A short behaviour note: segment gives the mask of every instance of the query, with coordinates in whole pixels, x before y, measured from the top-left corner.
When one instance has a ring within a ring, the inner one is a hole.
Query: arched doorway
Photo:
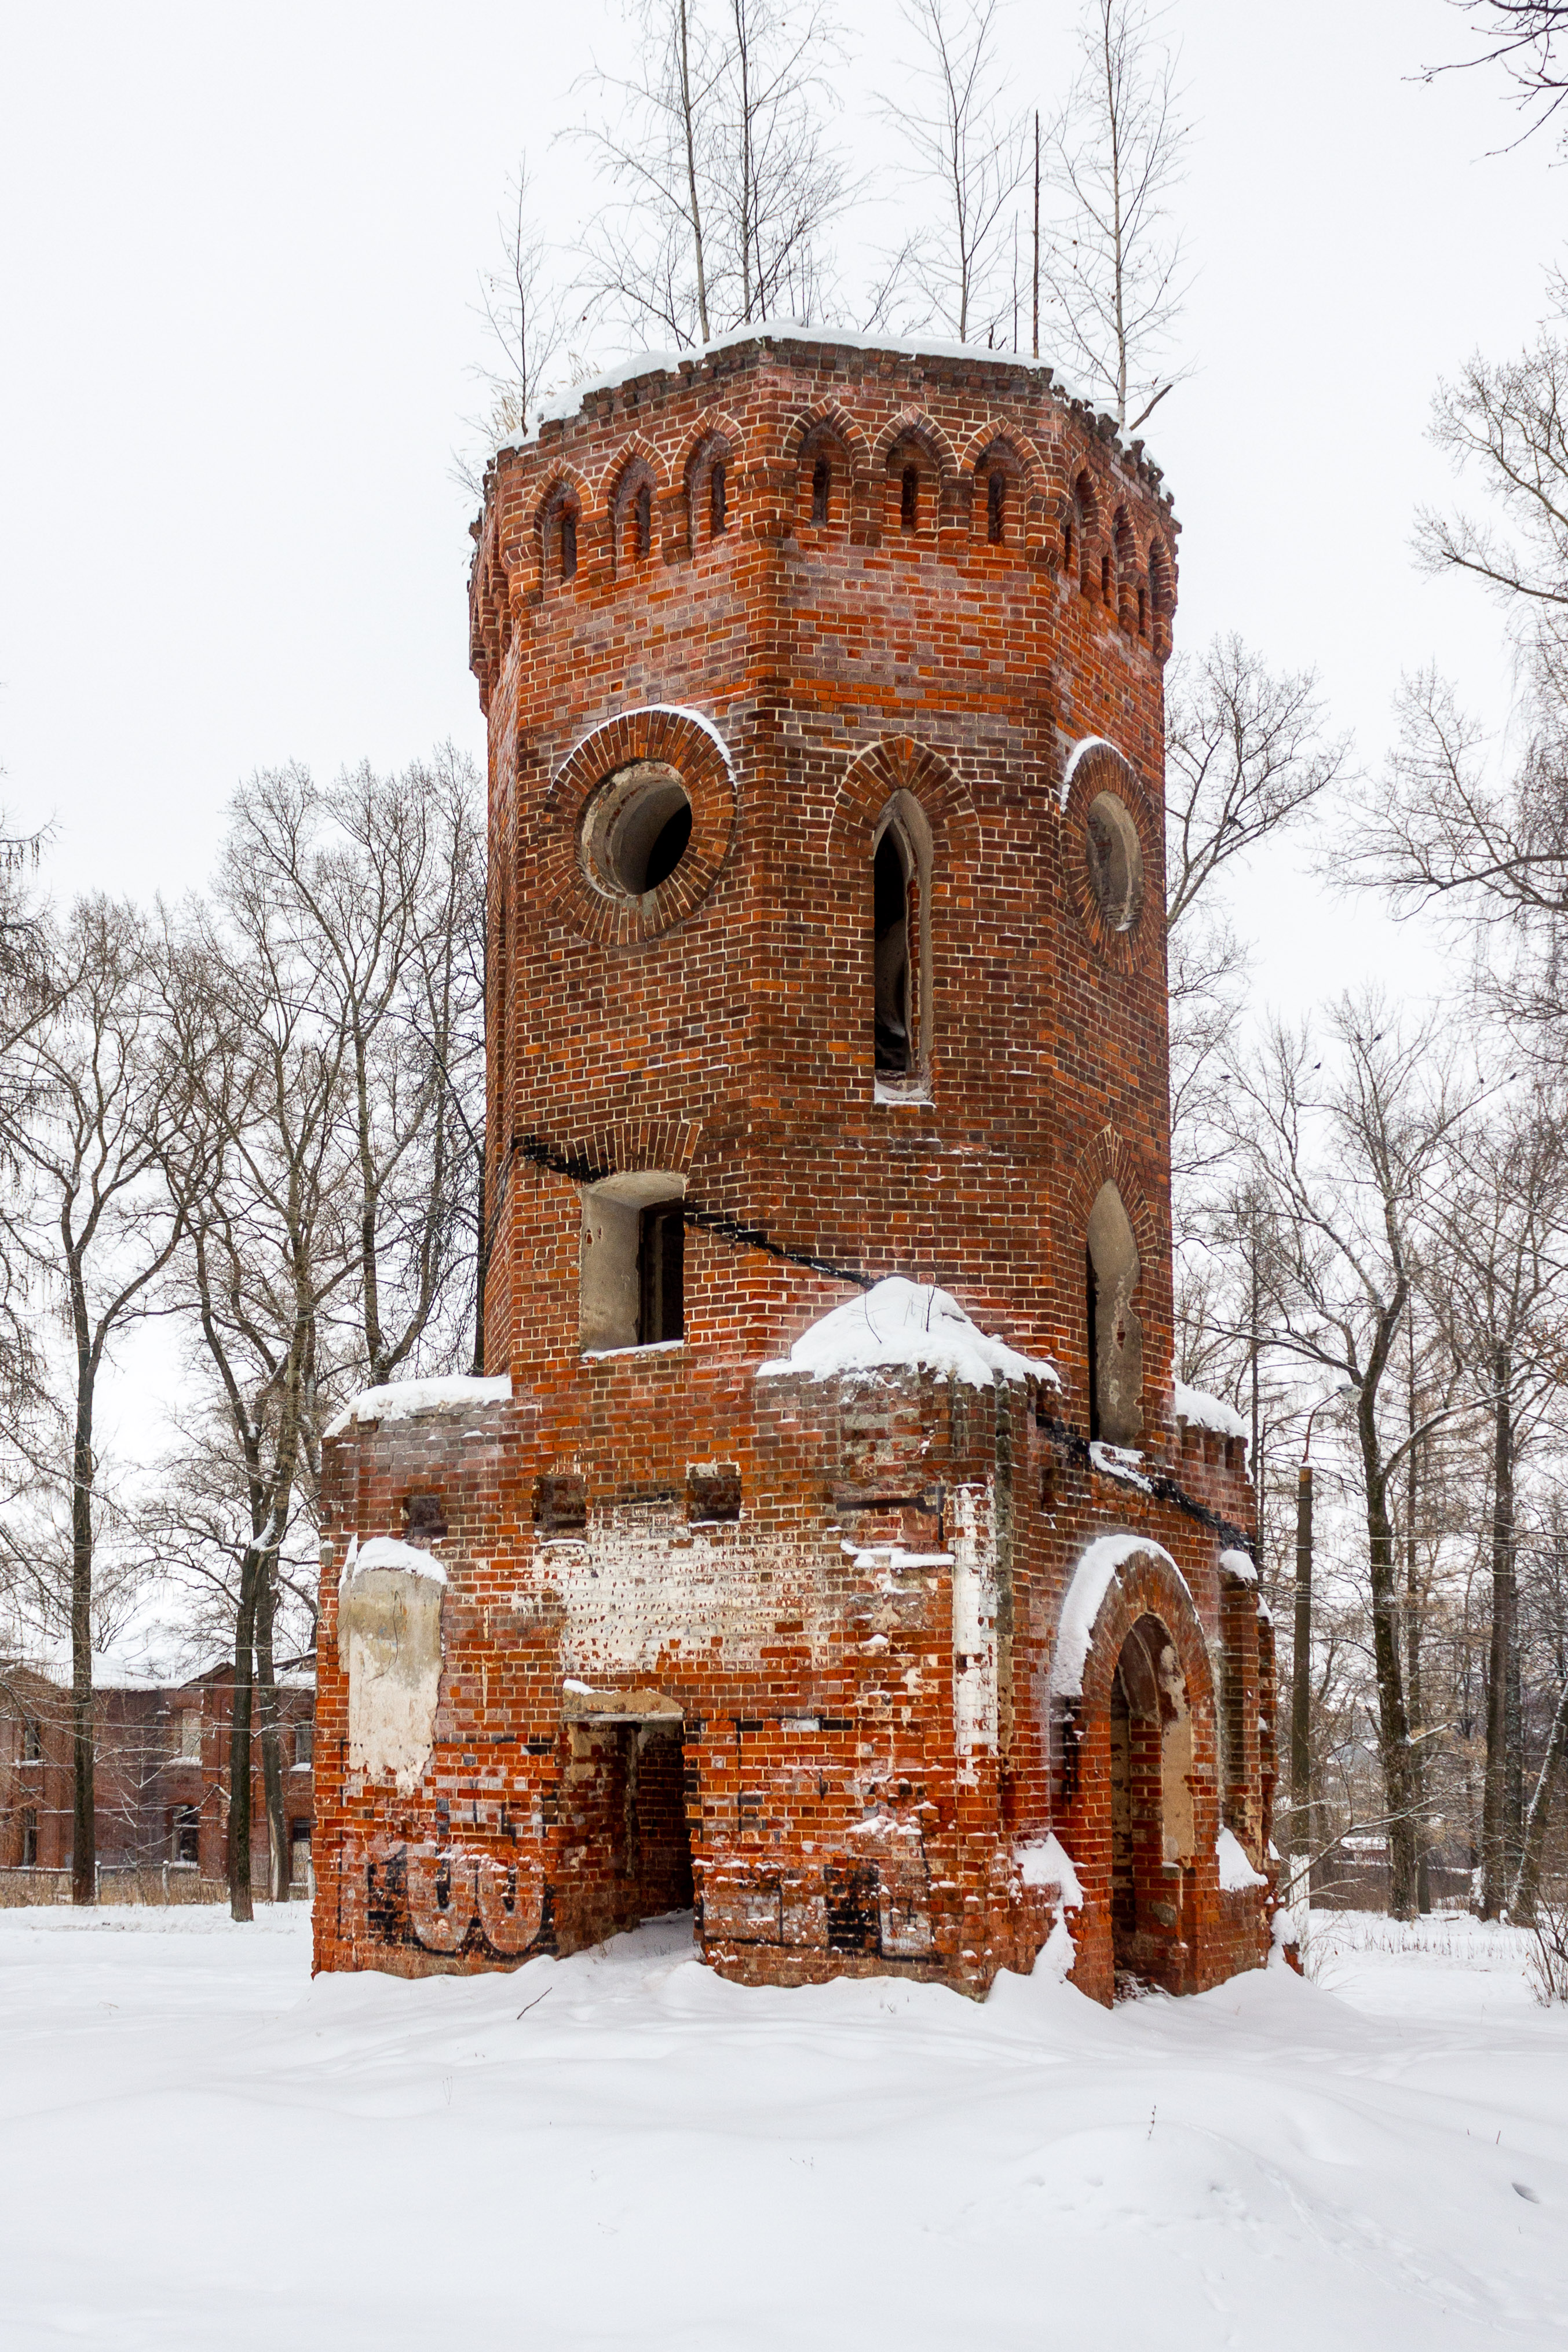
[[[1156,1616],[1145,1612],[1124,1640],[1113,1678],[1110,1706],[1111,1900],[1113,1959],[1118,1982],[1155,1983],[1174,1992],[1186,1989],[1196,1958],[1193,1909],[1195,1845],[1192,1724],[1185,1675],[1169,1632]]]

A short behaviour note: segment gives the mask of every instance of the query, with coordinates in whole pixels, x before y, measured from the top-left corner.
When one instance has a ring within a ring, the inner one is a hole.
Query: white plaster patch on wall
[[[810,1563],[793,1545],[745,1543],[688,1528],[685,1519],[627,1512],[594,1524],[591,1539],[570,1547],[554,1545],[535,1558],[538,1591],[519,1594],[526,1602],[557,1593],[565,1611],[561,1661],[568,1671],[584,1675],[653,1672],[661,1656],[677,1644],[684,1652],[704,1655],[716,1636],[722,1641],[727,1667],[761,1664],[761,1651],[781,1614],[801,1617],[815,1656],[821,1614],[811,1590]]]
[[[402,1795],[413,1794],[431,1759],[442,1664],[441,1614],[445,1576],[428,1554],[414,1561],[396,1558],[413,1548],[386,1541],[384,1565],[375,1555],[375,1546],[351,1547],[339,1591],[338,1654],[348,1682],[349,1770],[376,1780],[392,1779]]]
[[[996,1752],[998,1742],[998,1672],[996,1633],[997,1571],[988,1490],[963,1486],[951,1496],[953,1570],[953,1678],[955,1739],[960,1785],[977,1786],[977,1756],[984,1751]]]

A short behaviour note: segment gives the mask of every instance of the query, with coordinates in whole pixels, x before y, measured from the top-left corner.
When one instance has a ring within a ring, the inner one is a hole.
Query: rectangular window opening
[[[639,1221],[639,1292],[638,1344],[644,1346],[679,1339],[685,1337],[684,1296],[685,1226],[681,1202],[658,1203],[642,1210]]]

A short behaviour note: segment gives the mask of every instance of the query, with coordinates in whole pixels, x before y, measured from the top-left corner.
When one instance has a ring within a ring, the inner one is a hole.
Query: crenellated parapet
[[[839,548],[933,560],[967,577],[999,582],[1022,567],[1036,595],[1076,593],[1156,663],[1169,656],[1176,588],[1176,520],[1158,467],[1053,382],[1052,369],[986,353],[878,352],[825,338],[772,331],[586,386],[571,413],[547,418],[528,442],[499,450],[486,474],[470,586],[472,665],[487,697],[516,630],[538,614],[648,595],[668,572],[740,547],[830,562]]]

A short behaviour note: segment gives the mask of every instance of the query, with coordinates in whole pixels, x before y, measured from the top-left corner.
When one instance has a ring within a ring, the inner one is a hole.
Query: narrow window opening
[[[559,576],[564,583],[574,579],[578,563],[577,522],[574,513],[568,511],[561,516],[559,527]]]
[[[710,476],[710,531],[713,536],[720,535],[727,530],[727,468],[721,461],[713,466]]]
[[[644,484],[638,490],[634,503],[634,551],[637,561],[644,560],[650,555],[652,548],[652,493],[648,485]]]
[[[301,1721],[295,1727],[295,1754],[294,1760],[297,1767],[310,1767],[313,1763],[314,1726],[312,1721]]]
[[[904,468],[901,478],[900,497],[900,523],[902,530],[914,531],[918,528],[919,474],[917,467],[910,466]]]
[[[1006,477],[1000,470],[993,470],[988,479],[988,541],[994,545],[1005,541]]]
[[[1137,592],[1137,627],[1140,637],[1145,636],[1147,630],[1147,593],[1144,586],[1140,585]]]
[[[1108,604],[1112,601],[1112,562],[1110,555],[1107,553],[1102,556],[1101,577],[1102,599]]]
[[[1086,1248],[1085,1257],[1086,1277],[1086,1329],[1089,1372],[1088,1418],[1090,1442],[1096,1442],[1101,1436],[1099,1403],[1098,1286],[1092,1250]]]
[[[308,1818],[294,1818],[291,1822],[290,1855],[290,1886],[307,1891],[310,1889],[311,1821]]]
[[[1074,533],[1072,520],[1067,520],[1063,527],[1063,572],[1070,574],[1073,564]]]
[[[909,874],[896,830],[889,824],[876,849],[873,869],[874,980],[874,1065],[878,1076],[906,1076],[914,1066],[910,1021],[909,907]]]
[[[829,521],[831,477],[831,464],[826,457],[819,457],[813,468],[811,498],[811,520],[814,525],[824,525]]]
[[[173,1860],[176,1864],[193,1867],[199,1865],[199,1844],[200,1815],[198,1808],[192,1806],[175,1808],[173,1819]]]
[[[684,1219],[681,1201],[644,1207],[639,1220],[639,1293],[638,1345],[646,1346],[684,1338]]]
[[[40,1723],[37,1718],[29,1717],[24,1720],[23,1748],[23,1760],[30,1762],[42,1760],[43,1751]]]
[[[37,1831],[37,1817],[36,1809],[28,1808],[22,1812],[21,1864],[24,1868],[34,1868],[37,1866],[38,1852]]]

